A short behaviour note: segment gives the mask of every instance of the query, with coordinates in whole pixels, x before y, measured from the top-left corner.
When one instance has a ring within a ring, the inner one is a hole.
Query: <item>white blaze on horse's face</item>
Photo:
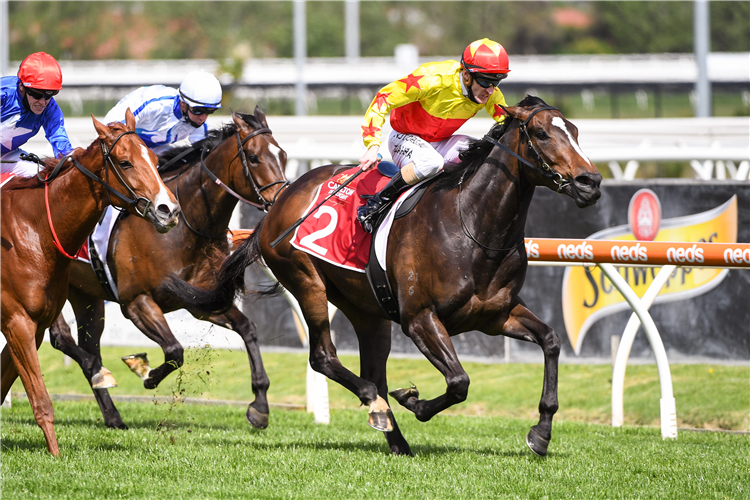
[[[277,146],[273,144],[269,144],[268,147],[269,150],[273,155],[276,159],[276,160],[279,165],[281,164],[280,155],[281,149]]]
[[[142,144],[139,147],[141,154],[145,162],[149,167],[157,182],[161,186],[159,192],[153,201],[153,205],[156,206],[164,205],[170,209],[170,213],[175,209],[177,205],[169,200],[169,192],[159,176],[157,167],[151,160],[148,147]]]
[[[572,146],[580,156],[584,159],[592,166],[591,162],[588,158],[583,152],[577,142],[567,128],[564,121],[561,117],[555,116],[552,120],[552,125],[556,126],[564,131]]]

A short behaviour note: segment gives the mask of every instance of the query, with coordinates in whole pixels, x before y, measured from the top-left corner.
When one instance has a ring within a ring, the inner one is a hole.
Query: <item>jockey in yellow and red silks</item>
[[[372,231],[372,217],[383,210],[404,188],[443,172],[445,163],[459,163],[458,154],[468,145],[469,136],[453,134],[468,120],[483,108],[496,122],[504,122],[505,114],[502,108],[506,103],[503,95],[497,87],[510,71],[507,53],[499,43],[484,38],[471,43],[464,51],[460,62],[452,60],[423,64],[409,75],[385,86],[377,93],[365,115],[362,126],[363,139],[367,150],[360,160],[360,166],[364,171],[378,163],[382,127],[389,112],[393,130],[388,139],[389,151],[399,170],[385,187],[358,210],[358,219],[368,233]]]

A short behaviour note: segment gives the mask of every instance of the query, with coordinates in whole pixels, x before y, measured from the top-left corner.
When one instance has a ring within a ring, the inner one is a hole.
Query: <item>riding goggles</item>
[[[205,115],[209,115],[213,113],[217,110],[217,108],[205,107],[192,107],[188,106],[188,109],[191,114],[198,116]]]
[[[500,83],[503,79],[507,78],[508,74],[491,74],[493,75],[477,74],[476,73],[472,75],[477,83],[483,88],[488,88],[491,86],[498,87]]]
[[[59,93],[59,90],[42,90],[29,88],[25,88],[26,94],[33,98],[37,100],[43,99],[46,100],[50,100],[51,98]]]

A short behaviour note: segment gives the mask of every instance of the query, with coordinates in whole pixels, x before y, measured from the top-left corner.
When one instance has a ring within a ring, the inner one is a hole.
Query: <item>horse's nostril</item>
[[[161,215],[166,216],[170,215],[171,211],[171,210],[168,205],[162,204],[157,207],[157,212]]]
[[[574,178],[577,185],[588,187],[596,187],[600,184],[601,180],[601,175],[594,176],[588,175],[581,175]]]

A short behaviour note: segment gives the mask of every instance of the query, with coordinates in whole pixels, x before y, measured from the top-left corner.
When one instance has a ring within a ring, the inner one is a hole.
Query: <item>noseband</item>
[[[560,110],[551,106],[545,106],[534,109],[532,112],[519,126],[520,133],[524,134],[528,142],[529,147],[537,157],[537,161],[542,167],[535,165],[496,140],[486,135],[482,139],[499,147],[516,158],[525,165],[535,170],[544,176],[552,180],[558,188],[557,191],[559,193],[571,183],[566,180],[545,161],[539,152],[535,147],[527,130],[527,126],[531,119],[539,112],[545,110]]]

